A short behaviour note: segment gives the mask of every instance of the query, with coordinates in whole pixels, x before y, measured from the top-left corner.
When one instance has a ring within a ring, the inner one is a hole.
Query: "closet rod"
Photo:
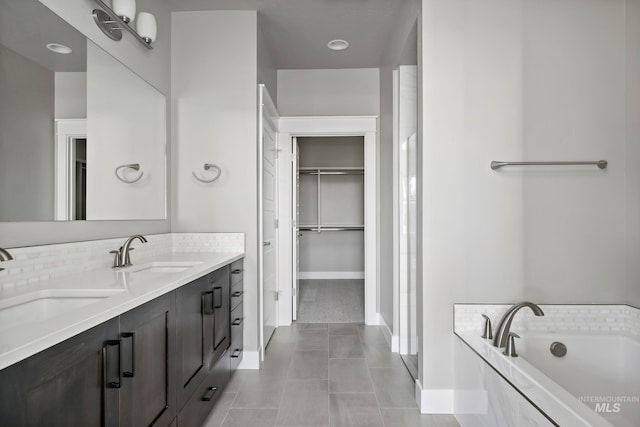
[[[364,171],[323,171],[313,170],[315,171],[307,170],[299,170],[299,174],[312,175],[364,175]]]
[[[301,231],[321,231],[319,232],[326,231],[359,231],[364,230],[364,226],[355,226],[351,227],[299,227],[298,230]]]

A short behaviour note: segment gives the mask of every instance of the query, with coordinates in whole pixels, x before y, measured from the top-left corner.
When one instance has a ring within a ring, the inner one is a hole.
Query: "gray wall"
[[[478,2],[452,2],[448,0],[422,0],[421,123],[421,277],[422,287],[421,382],[425,389],[451,389],[452,304],[456,302],[492,302],[511,303],[524,298],[540,303],[623,303],[638,295],[638,186],[637,155],[639,96],[637,43],[640,12],[636,1],[519,1],[485,0]],[[517,168],[491,171],[490,160],[539,160],[607,159],[609,168]]]
[[[265,42],[264,36],[262,34],[262,27],[261,23],[262,19],[260,15],[258,15],[257,24],[258,28],[257,35],[257,63],[258,67],[257,72],[259,84],[264,84],[274,104],[277,105],[277,97],[278,93],[277,82],[277,71],[270,48]]]
[[[54,206],[53,190],[54,162],[54,73],[5,47],[0,44],[0,97],[3,101],[0,105],[0,219],[8,221],[40,221],[53,219]]]
[[[172,87],[173,123],[175,196],[172,203],[173,215],[172,230],[176,232],[245,232],[245,286],[244,307],[246,318],[244,333],[246,351],[257,351],[259,344],[258,239],[257,114],[258,109],[257,90],[257,13],[253,11],[204,11],[200,12],[173,12],[172,17],[173,34],[172,49]],[[202,174],[205,161],[219,165],[222,171],[220,178],[211,184],[202,184],[192,177],[192,171]]]
[[[55,119],[66,119],[87,118],[87,72],[55,72]]]
[[[42,0],[40,1],[68,22],[165,94],[169,95],[170,81],[170,44],[171,36],[170,15],[165,1],[141,0],[137,2],[138,9],[153,12],[158,22],[158,37],[152,50],[146,49],[127,33],[119,43],[107,38],[95,24],[90,13],[96,7],[92,0]],[[137,233],[148,234],[170,232],[170,220],[154,221],[96,221],[0,223],[0,247],[12,247],[126,236]],[[168,188],[172,187],[168,178]]]

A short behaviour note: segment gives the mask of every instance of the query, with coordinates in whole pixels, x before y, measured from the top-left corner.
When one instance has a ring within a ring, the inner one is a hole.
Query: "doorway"
[[[326,292],[332,285],[311,280],[321,281],[350,280],[355,282],[342,288],[343,293],[347,288],[357,289],[360,285],[363,302],[363,314],[358,319],[369,325],[379,324],[377,309],[377,271],[376,259],[377,249],[376,138],[377,118],[369,116],[357,117],[281,117],[280,122],[280,145],[282,152],[290,156],[291,162],[283,162],[280,171],[280,212],[290,212],[289,217],[281,216],[280,237],[280,268],[281,298],[279,306],[279,326],[288,325],[297,318],[304,298],[323,298],[318,292]],[[323,144],[331,144],[332,138],[357,141],[361,148],[360,163],[320,164],[326,160],[320,158],[315,150]],[[350,236],[352,246],[359,248],[360,264],[342,265],[337,270],[319,264],[315,261],[325,262],[335,257],[343,247],[329,244],[335,240]],[[329,190],[355,188],[361,188],[361,203],[360,212],[349,210],[348,216],[341,216],[340,203],[328,198]],[[297,147],[304,157],[305,146],[310,160],[300,160],[302,167],[298,168]],[[336,248],[321,258],[312,256],[319,250],[326,252],[327,246]],[[309,281],[307,288],[312,294],[304,294],[305,280]],[[340,180],[348,184],[341,188]],[[321,201],[318,210],[318,195]],[[343,170],[326,169],[331,167]],[[299,193],[300,202],[296,197]]]
[[[296,180],[294,184],[297,199],[296,208],[296,258],[297,264],[296,279],[298,286],[294,317],[300,323],[364,323],[364,138],[360,136],[331,136],[326,137],[298,137],[293,139],[297,154]]]

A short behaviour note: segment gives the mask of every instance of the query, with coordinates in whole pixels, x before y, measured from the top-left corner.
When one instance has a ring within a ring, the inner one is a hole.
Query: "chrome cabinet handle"
[[[235,326],[239,326],[242,322],[243,319],[241,318],[237,318],[233,321],[232,325]]]
[[[231,274],[237,275],[241,273],[243,271],[240,269],[236,269],[232,271]]]
[[[271,244],[271,242],[265,241],[264,243],[263,241],[263,246],[270,246]]]
[[[242,349],[235,349],[230,357],[232,358],[236,358],[240,357],[241,353],[242,353]]]

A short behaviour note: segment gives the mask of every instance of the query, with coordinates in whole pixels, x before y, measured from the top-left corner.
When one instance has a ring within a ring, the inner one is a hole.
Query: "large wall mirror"
[[[165,96],[95,44],[37,0],[0,0],[0,222],[29,221],[114,220],[166,219],[166,101]]]

